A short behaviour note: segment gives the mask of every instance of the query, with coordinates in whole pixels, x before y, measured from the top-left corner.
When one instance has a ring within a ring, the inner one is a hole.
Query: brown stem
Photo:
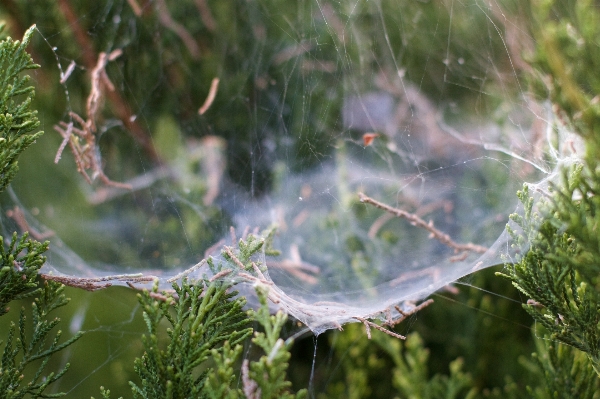
[[[113,111],[118,118],[150,158],[155,162],[160,164],[161,160],[153,145],[150,134],[138,124],[129,105],[117,90],[106,92]],[[79,22],[79,19],[68,0],[58,0],[58,5],[60,10],[66,18],[78,44],[82,51],[83,62],[88,71],[92,71],[96,65],[97,57],[92,43],[87,34]]]
[[[463,251],[470,251],[478,253],[483,253],[487,252],[488,248],[471,243],[463,244],[457,243],[447,234],[434,227],[432,222],[427,223],[417,215],[407,212],[403,210],[394,208],[369,197],[362,193],[359,193],[359,198],[361,202],[370,204],[400,218],[404,218],[413,225],[422,228],[431,233],[431,236],[443,244],[455,250],[456,253]]]
[[[200,14],[201,19],[205,26],[210,32],[214,32],[218,28],[216,20],[213,16],[209,6],[208,5],[207,0],[196,0],[195,2]]]

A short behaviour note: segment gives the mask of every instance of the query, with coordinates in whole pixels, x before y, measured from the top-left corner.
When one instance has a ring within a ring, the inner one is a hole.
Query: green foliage
[[[69,364],[56,373],[52,372],[44,376],[44,371],[52,355],[70,345],[82,336],[81,332],[64,342],[60,344],[61,331],[57,331],[49,346],[47,341],[51,333],[61,320],[57,318],[49,320],[49,314],[56,309],[67,304],[69,300],[63,295],[64,286],[48,280],[40,292],[40,298],[36,298],[33,303],[32,316],[33,324],[31,338],[27,338],[26,327],[25,309],[21,310],[18,327],[12,322],[8,337],[3,350],[0,372],[0,398],[20,398],[30,395],[35,398],[40,397],[59,397],[65,395],[61,393],[53,394],[44,394],[43,391],[51,384],[61,378],[68,369]],[[31,380],[25,383],[24,374],[29,365],[34,368],[35,372]]]
[[[473,385],[473,378],[462,370],[464,362],[460,357],[449,364],[450,376],[437,374],[430,378],[428,374],[427,362],[430,352],[424,348],[422,339],[416,334],[410,334],[403,345],[398,341],[382,334],[376,334],[375,339],[379,346],[393,359],[394,365],[392,385],[398,390],[401,398],[415,398],[430,399],[443,397],[448,399],[455,398],[474,398],[477,392]]]
[[[533,360],[523,361],[527,368],[538,376],[539,385],[534,388],[528,386],[528,391],[533,398],[539,399],[554,398],[559,399],[582,398],[600,398],[600,382],[590,364],[589,360],[585,354],[573,347],[545,339],[536,339],[537,352],[532,355]]]
[[[285,378],[290,358],[289,350],[293,342],[290,338],[284,342],[280,337],[281,331],[288,317],[282,311],[278,311],[275,315],[271,315],[267,301],[267,293],[262,287],[256,287],[261,306],[255,316],[256,319],[264,329],[264,332],[255,332],[252,342],[263,350],[265,355],[255,362],[251,362],[248,369],[248,360],[245,360],[242,370],[244,381],[244,392],[248,398],[282,399],[306,398],[307,390],[302,390],[295,394],[290,393],[291,383]]]
[[[45,390],[64,375],[69,367],[69,363],[57,372],[44,373],[52,355],[70,345],[81,337],[81,332],[60,344],[61,330],[57,331],[49,344],[48,340],[61,319],[56,318],[50,319],[50,313],[70,302],[63,293],[64,286],[51,281],[45,282],[43,288],[38,288],[36,280],[38,272],[46,260],[43,254],[48,248],[49,242],[40,243],[30,239],[27,232],[19,237],[15,231],[7,247],[4,238],[0,236],[0,317],[9,311],[8,304],[13,301],[37,295],[32,306],[32,327],[31,338],[27,332],[25,309],[21,309],[18,326],[11,322],[7,337],[4,346],[0,368],[0,398],[45,397],[61,397],[64,393],[46,394]],[[28,86],[29,76],[20,76],[24,70],[39,68],[25,50],[36,27],[31,27],[24,35],[22,43],[8,38],[0,42],[0,193],[4,190],[18,170],[17,157],[43,133],[30,133],[39,127],[36,111],[30,110],[35,88]]]
[[[206,380],[205,389],[206,397],[212,399],[236,399],[242,397],[242,391],[238,388],[234,388],[234,383],[238,377],[233,369],[234,364],[241,354],[243,349],[241,345],[237,345],[232,349],[228,340],[223,345],[222,351],[212,348],[211,353],[215,366],[208,374]]]
[[[478,392],[471,375],[463,371],[463,360],[459,358],[450,363],[450,375],[437,374],[431,375],[428,369],[429,350],[425,348],[423,340],[418,333],[409,334],[405,342],[377,331],[372,333],[372,340],[367,340],[362,325],[353,324],[345,327],[344,332],[338,335],[333,343],[334,350],[340,354],[343,377],[342,381],[331,385],[325,397],[345,397],[350,398],[387,397],[428,399],[439,398],[475,398]],[[378,384],[378,381],[390,379],[394,391],[385,391],[387,384]]]
[[[212,353],[215,366],[208,374],[205,389],[206,397],[213,399],[261,398],[277,398],[298,399],[306,397],[307,393],[304,389],[295,394],[290,393],[291,384],[286,377],[290,356],[289,350],[294,341],[290,339],[284,341],[279,337],[288,317],[280,311],[275,315],[271,316],[267,300],[267,292],[263,289],[257,287],[257,293],[262,306],[254,316],[257,322],[264,328],[265,332],[255,332],[252,342],[266,353],[257,361],[244,360],[241,369],[242,389],[231,387],[236,379],[233,366],[242,352],[242,346],[238,345],[232,349],[228,341],[224,344],[222,353],[213,349]]]
[[[551,339],[555,339],[572,346],[584,352],[589,356],[596,371],[600,373],[600,310],[598,306],[599,293],[586,279],[584,274],[579,272],[578,263],[583,259],[590,259],[590,254],[585,252],[576,239],[566,232],[561,232],[557,220],[553,218],[543,219],[541,214],[533,209],[534,202],[526,186],[518,195],[525,208],[524,216],[511,215],[511,219],[521,228],[523,232],[518,232],[508,227],[509,232],[515,241],[515,246],[521,246],[524,253],[518,256],[515,263],[506,263],[506,273],[498,274],[511,280],[514,286],[529,298],[529,303],[522,305],[532,317],[549,331]]]
[[[37,111],[31,110],[31,104],[34,94],[34,87],[28,86],[29,76],[20,76],[23,71],[40,67],[35,63],[25,49],[29,43],[35,27],[33,26],[25,32],[22,42],[16,41],[8,38],[0,42],[0,192],[2,192],[14,177],[18,169],[17,157],[44,132],[30,133],[39,127],[39,122],[36,115]]]
[[[531,64],[537,72],[530,77],[534,91],[545,99],[549,97],[552,102],[573,125],[576,132],[586,138],[589,144],[593,143],[596,148],[600,142],[600,133],[598,121],[600,120],[600,103],[597,98],[600,91],[600,80],[594,72],[600,65],[600,50],[597,45],[597,39],[600,32],[600,14],[593,0],[549,0],[545,1],[530,1],[532,20],[531,32],[536,41],[535,51],[531,58]]]
[[[100,387],[101,394],[103,399],[110,399],[110,390],[105,389],[104,387]],[[90,398],[93,399],[94,399],[94,397]],[[122,399],[121,397],[120,399]]]
[[[42,255],[48,248],[49,242],[40,243],[34,240],[28,239],[28,233],[24,234],[19,238],[15,232],[7,249],[5,248],[4,239],[0,236],[0,316],[8,312],[7,306],[9,302],[37,294],[41,289],[31,290],[37,286],[36,278],[39,270],[47,259]]]
[[[293,340],[284,341],[278,337],[287,318],[282,312],[270,317],[265,291],[257,290],[262,305],[255,318],[265,329],[264,333],[256,333],[252,341],[267,354],[249,365],[246,359],[242,368],[243,390],[234,386],[239,374],[234,367],[242,351],[241,343],[249,337],[253,330],[249,325],[253,320],[254,313],[242,311],[247,301],[231,288],[236,284],[235,279],[203,279],[193,284],[184,278],[180,286],[174,282],[172,293],[158,293],[158,282],[151,291],[145,291],[138,295],[148,331],[142,338],[145,351],[141,358],[135,359],[135,370],[141,380],[141,385],[130,382],[134,398],[176,398],[199,397],[215,399],[251,397],[272,398],[301,398],[307,394],[304,390],[295,395],[289,393],[291,383],[285,379],[290,355],[289,350]],[[207,262],[215,274],[227,270],[254,269],[252,258],[262,249],[265,241],[250,234],[245,240],[240,240],[238,250],[228,247],[223,250],[223,255],[227,262],[216,265],[211,257]],[[165,319],[168,323],[166,350],[160,341],[161,325]],[[110,397],[110,392],[102,387],[101,392],[104,398]]]
[[[148,334],[143,336],[142,340],[145,350],[143,356],[135,361],[135,370],[141,380],[141,386],[131,382],[133,398],[173,398],[200,397],[205,383],[207,372],[202,369],[214,350],[223,352],[227,347],[220,346],[227,340],[232,346],[242,341],[251,334],[252,329],[247,327],[251,320],[242,309],[245,304],[245,299],[240,297],[236,298],[237,292],[228,292],[233,284],[218,280],[214,281],[202,280],[192,285],[185,278],[180,286],[173,284],[174,294],[162,298],[158,296],[158,288],[156,284],[152,292],[145,291],[139,295],[139,301],[143,308]],[[166,330],[169,341],[166,349],[161,349],[159,327],[164,318],[171,326]]]

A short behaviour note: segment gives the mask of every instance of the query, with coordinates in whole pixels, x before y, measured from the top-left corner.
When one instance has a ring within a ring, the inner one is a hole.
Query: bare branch
[[[166,4],[165,0],[156,0],[157,10],[157,15],[160,23],[168,29],[174,32],[182,41],[194,59],[200,59],[200,50],[198,45],[192,35],[186,30],[184,26],[174,20],[171,15]]]
[[[171,283],[175,281],[192,273],[202,267],[207,261],[208,260],[204,259],[200,261],[200,262],[188,269],[187,269],[173,277],[168,279],[166,282]]]
[[[234,254],[231,247],[225,246],[224,249],[225,252],[236,265],[242,270],[246,270],[244,265],[243,264]]]
[[[138,17],[142,16],[143,12],[142,8],[140,6],[137,2],[136,0],[127,0],[128,3],[132,9],[135,15]]]
[[[434,302],[433,299],[428,299],[430,300],[425,301],[417,306],[416,306],[408,311],[404,311],[397,305],[393,307],[398,311],[401,317],[395,320],[391,320],[391,318],[383,324],[388,326],[393,327],[399,324],[408,318],[424,308],[430,305]]]
[[[195,3],[199,11],[201,19],[205,26],[210,32],[214,32],[217,28],[217,23],[213,16],[211,11],[208,5],[207,0],[195,0]]]
[[[230,269],[225,269],[227,270],[223,270],[217,273],[209,279],[209,282],[212,282],[216,280],[226,276],[232,273],[232,270]]]
[[[74,60],[71,61],[71,62],[64,73],[61,70],[61,75],[60,73],[61,78],[59,82],[61,84],[67,83],[66,82],[74,70],[76,66],[76,64]]]
[[[123,98],[117,90],[106,93],[113,111],[133,137],[142,147],[148,156],[157,163],[161,163],[160,158],[153,145],[150,134],[137,123],[130,106]],[[64,15],[73,34],[82,52],[83,63],[90,72],[96,67],[97,59],[93,45],[85,29],[81,26],[80,19],[71,6],[69,0],[58,0],[58,4],[63,16]]]
[[[52,280],[71,287],[80,288],[89,291],[94,291],[106,288],[112,286],[111,281],[118,281],[134,283],[138,282],[149,282],[153,281],[158,277],[152,276],[144,276],[140,274],[125,274],[108,276],[96,278],[84,278],[65,276],[57,276],[49,274],[40,274],[41,277],[46,280]]]
[[[14,220],[18,227],[24,232],[29,232],[30,236],[36,240],[43,241],[55,235],[55,232],[51,230],[42,233],[30,226],[25,217],[25,215],[21,208],[16,206],[11,210],[7,210],[6,215]]]
[[[99,152],[96,142],[96,137],[90,126],[90,120],[85,121],[78,115],[71,111],[68,115],[73,119],[82,127],[80,128],[74,127],[73,122],[67,123],[63,122],[53,127],[63,138],[63,142],[59,148],[55,159],[55,163],[59,160],[66,143],[68,143],[77,165],[77,170],[86,180],[90,185],[95,178],[98,178],[106,185],[129,190],[132,188],[130,184],[115,182],[109,179],[103,171]],[[87,170],[92,170],[92,177],[88,175]],[[80,138],[84,140],[84,144],[80,143]]]
[[[355,316],[353,318],[362,322],[365,326],[367,334],[368,339],[371,339],[371,335],[370,330],[371,327],[376,329],[389,335],[396,338],[404,340],[406,339],[406,337],[389,330],[379,325],[361,317]]]
[[[257,382],[252,379],[249,374],[249,360],[245,359],[242,364],[242,368],[241,369],[242,373],[242,377],[243,391],[246,398],[251,399],[261,399],[261,390],[258,386]]]
[[[453,249],[457,253],[464,251],[469,251],[477,253],[483,253],[487,252],[488,248],[472,243],[462,244],[454,242],[449,235],[435,228],[432,221],[428,223],[415,214],[391,207],[367,196],[361,192],[358,194],[361,202],[370,204],[389,213],[401,218],[405,219],[413,225],[424,229],[430,233],[431,237],[436,239],[441,243]]]
[[[213,102],[216,96],[218,88],[219,82],[219,78],[213,78],[207,97],[205,101],[198,111],[199,114],[202,115],[209,109]]]

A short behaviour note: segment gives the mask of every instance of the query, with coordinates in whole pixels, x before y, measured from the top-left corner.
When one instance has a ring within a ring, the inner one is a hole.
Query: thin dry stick
[[[137,176],[124,183],[129,185],[131,187],[131,191],[138,191],[149,187],[157,181],[173,175],[173,171],[166,167],[160,166],[146,173]],[[92,193],[87,197],[88,204],[97,205],[126,194],[122,189],[107,186],[99,187]]]
[[[425,276],[429,276],[435,281],[437,281],[439,274],[438,268],[433,267],[428,268],[420,270],[408,271],[404,272],[398,277],[388,282],[388,284],[392,287],[396,286],[406,281],[419,278]]]
[[[56,281],[68,286],[79,288],[89,291],[94,291],[112,286],[111,281],[135,282],[148,282],[153,281],[158,277],[152,276],[144,276],[140,274],[126,274],[116,275],[94,278],[84,278],[64,276],[58,276],[47,274],[39,274],[43,279],[48,280]]]
[[[198,263],[190,268],[187,269],[173,277],[168,279],[166,282],[171,283],[175,281],[192,273],[203,266],[207,261],[207,259],[203,259]]]
[[[294,263],[287,259],[281,262],[267,262],[267,266],[270,268],[280,269],[285,271],[297,278],[307,283],[312,285],[317,284],[319,280],[315,277],[311,275],[306,273],[301,270],[305,265],[301,263]]]
[[[64,138],[60,145],[55,156],[54,163],[56,164],[60,161],[63,152],[66,147],[70,142],[73,131],[73,122],[66,124],[61,122],[60,130],[57,126],[53,126],[59,133]],[[77,156],[76,161],[77,163]]]
[[[468,256],[468,251],[465,251],[461,253],[456,255],[449,258],[450,262],[459,262],[465,260]]]
[[[394,218],[394,215],[389,213],[384,213],[374,221],[368,231],[368,237],[372,239],[376,237],[376,236],[379,231],[386,223]]]
[[[68,66],[65,72],[61,72],[61,78],[59,82],[61,84],[67,83],[66,82],[74,70],[76,66],[76,64],[74,60],[72,60],[70,64]]]
[[[227,269],[219,272],[212,276],[209,280],[209,282],[212,282],[216,280],[226,276],[232,273],[232,271],[231,269]]]
[[[226,170],[227,163],[226,156],[226,151],[227,143],[223,138],[211,135],[202,138],[200,144],[201,156],[199,157],[202,171],[206,177],[207,185],[207,189],[202,199],[204,206],[212,205],[215,200],[218,196],[220,192],[221,183]]]
[[[156,0],[157,12],[159,22],[168,29],[174,32],[182,41],[194,59],[200,59],[200,49],[194,38],[185,28],[185,27],[174,20],[171,15],[166,4],[165,0]]]
[[[131,185],[112,181],[103,172],[100,154],[96,141],[96,120],[106,92],[115,92],[114,86],[108,77],[105,69],[108,62],[116,59],[123,53],[119,48],[108,54],[103,52],[99,54],[97,63],[91,73],[91,89],[86,104],[87,121],[73,112],[69,113],[70,117],[79,124],[81,128],[75,128],[72,121],[68,124],[61,122],[59,126],[54,126],[55,130],[60,133],[63,139],[55,157],[55,164],[60,160],[64,148],[68,144],[75,158],[78,170],[90,185],[97,176],[105,185],[127,189],[131,189]],[[79,136],[86,141],[82,146],[79,141]],[[93,172],[91,178],[87,173],[88,168]]]
[[[462,244],[454,242],[449,235],[435,228],[432,221],[428,223],[416,215],[402,210],[391,207],[367,196],[361,192],[358,194],[361,202],[370,204],[376,207],[392,214],[400,218],[403,218],[407,220],[413,225],[422,228],[431,233],[431,237],[434,238],[443,244],[453,249],[457,253],[463,251],[470,251],[478,253],[484,253],[488,251],[488,248],[472,243]]]
[[[168,302],[170,300],[171,305],[175,304],[174,298],[166,296],[162,294],[155,292],[152,291],[148,291],[148,295],[153,298],[160,300],[164,302]],[[142,291],[143,289],[138,287],[127,281],[127,285],[131,288],[138,291]]]
[[[225,252],[236,265],[242,270],[246,270],[246,269],[242,262],[234,255],[231,247],[225,246],[224,249]]]
[[[137,0],[127,0],[128,3],[132,9],[135,15],[138,17],[142,16],[143,11],[139,4],[135,1]]]
[[[413,308],[407,312],[403,311],[399,306],[395,305],[394,307],[398,312],[402,316],[395,320],[390,319],[383,325],[387,325],[393,328],[395,326],[399,324],[407,318],[411,316],[426,307],[430,305],[434,302],[432,298],[426,301]]]
[[[301,280],[311,284],[315,284],[319,281],[317,278],[305,272],[308,272],[316,274],[320,273],[320,268],[314,265],[304,262],[301,258],[298,246],[293,243],[290,247],[290,259],[285,259],[280,262],[273,262],[271,261],[267,262],[267,266],[284,270]]]
[[[238,271],[237,276],[242,278],[248,282],[257,283],[257,282],[268,286],[272,286],[275,284],[271,281],[263,278],[256,277],[248,273],[244,272],[239,272]]]
[[[365,326],[368,338],[369,339],[371,339],[370,327],[374,328],[391,336],[397,338],[404,340],[406,339],[406,337],[389,330],[379,325],[361,317],[355,316],[353,318],[362,322]]]
[[[207,97],[205,101],[198,111],[199,114],[202,115],[209,109],[213,102],[216,96],[218,88],[219,82],[219,78],[213,78],[211,84]]]
[[[82,128],[75,128],[72,122],[68,124],[60,121],[60,125],[55,125],[54,128],[63,138],[63,142],[59,148],[55,160],[55,164],[60,159],[62,150],[65,148],[65,142],[68,144],[74,156],[78,171],[86,180],[90,185],[97,176],[106,185],[130,190],[132,185],[111,181],[105,174],[102,169],[102,164],[96,142],[96,137],[90,126],[90,120],[85,121],[78,115],[71,111],[69,114]],[[85,139],[85,144],[80,144],[79,137]],[[92,172],[91,178],[87,172],[90,168]]]
[[[55,235],[54,231],[50,230],[43,233],[40,232],[36,229],[29,225],[21,208],[16,206],[11,210],[7,210],[6,214],[8,217],[13,219],[22,232],[29,232],[30,236],[36,240],[43,241]]]
[[[267,280],[262,272],[256,264],[255,262],[251,262],[253,269],[259,278],[266,281]]]
[[[249,359],[244,359],[241,370],[242,372],[242,380],[243,386],[242,386],[245,397],[249,399],[261,399],[261,390],[258,386],[257,382],[252,379],[249,374]]]
[[[235,229],[233,226],[230,226],[230,235],[232,243],[232,245],[236,245],[237,243],[237,239]]]
[[[123,99],[118,91],[114,90],[107,93],[107,96],[113,111],[133,137],[139,143],[150,158],[157,163],[162,163],[160,158],[153,145],[150,134],[141,127],[127,102]],[[81,19],[75,12],[71,6],[69,0],[58,0],[59,7],[73,33],[78,45],[82,52],[83,63],[87,70],[91,71],[95,68],[97,61],[93,45],[86,30],[80,24]]]
[[[217,23],[207,3],[207,0],[196,0],[195,3],[200,13],[201,19],[205,26],[210,32],[214,32],[217,28]]]
[[[89,127],[92,132],[96,132],[97,128],[95,122],[106,91],[114,91],[115,89],[106,72],[106,67],[109,61],[112,61],[116,59],[122,54],[122,50],[118,49],[109,54],[102,52],[99,54],[97,63],[91,73],[91,82],[92,86],[86,103],[87,121]]]
[[[241,239],[245,241],[246,241],[248,235],[250,231],[250,226],[248,225],[244,228]]]

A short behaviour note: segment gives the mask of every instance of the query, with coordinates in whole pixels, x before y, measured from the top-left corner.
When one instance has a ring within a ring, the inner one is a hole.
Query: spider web
[[[137,43],[121,31],[125,24],[134,22],[167,35],[178,45],[172,56],[178,68],[194,66],[199,51],[187,28],[176,21],[162,1],[154,4],[158,26],[148,27],[126,12],[141,13],[132,6],[112,1],[98,8],[111,22],[94,22],[92,15],[80,16],[79,23],[90,21],[110,32],[107,50],[98,55],[85,108],[69,96],[65,118],[55,129],[63,139],[54,161],[69,147],[84,179],[74,177],[79,187],[63,191],[64,203],[46,202],[46,214],[35,219],[27,210],[42,204],[21,204],[19,189],[11,193],[23,223],[54,233],[51,257],[42,272],[93,280],[91,286],[139,283],[158,277],[166,289],[174,279],[209,255],[219,257],[220,245],[254,230],[258,234],[271,225],[277,228],[274,246],[282,251],[281,257],[257,259],[269,269],[265,278],[276,285],[281,306],[317,333],[360,317],[378,318],[406,300],[417,301],[464,275],[501,262],[500,255],[510,256],[504,227],[517,204],[513,194],[525,183],[550,178],[563,150],[549,144],[558,137],[548,110],[525,96],[520,83],[514,56],[501,32],[496,8],[475,2],[477,14],[451,1],[445,21],[437,13],[438,25],[431,38],[444,43],[440,48],[423,49],[409,42],[419,39],[419,20],[428,8],[407,9],[414,19],[409,25],[405,17],[386,18],[384,9],[391,4],[355,2],[338,6],[325,2],[300,3],[296,20],[266,5],[247,7],[255,14],[251,51],[257,59],[242,59],[252,71],[242,75],[258,98],[246,108],[246,135],[237,143],[219,114],[227,112],[227,103],[237,101],[224,71],[212,81],[207,100],[197,115],[180,124],[166,112],[154,123],[148,117],[150,94],[132,96],[137,112],[126,116],[132,123],[142,117],[155,140],[148,148],[138,139],[132,162],[104,155],[97,140],[116,141],[114,130],[137,129],[117,119],[104,119],[100,114],[102,104],[113,101],[118,90],[134,92],[140,83],[127,74],[128,64],[117,64],[119,58],[144,54],[142,33]],[[482,49],[467,51],[455,43],[453,34],[476,40],[467,31],[453,32],[461,18],[484,24],[489,34]],[[39,30],[58,62],[61,81],[68,95],[71,73],[84,77],[84,66],[62,56],[51,33]],[[164,65],[156,91],[170,90]],[[416,71],[411,58],[426,57],[425,70]],[[191,71],[184,70],[185,78],[207,85]],[[381,208],[387,205],[403,212],[399,218]],[[189,276],[198,277],[209,271],[203,266]],[[59,165],[73,167],[67,156]],[[474,100],[475,112],[464,110]],[[442,89],[429,88],[437,79]],[[201,123],[185,130],[184,123]],[[468,96],[469,90],[478,93],[475,100]]]

